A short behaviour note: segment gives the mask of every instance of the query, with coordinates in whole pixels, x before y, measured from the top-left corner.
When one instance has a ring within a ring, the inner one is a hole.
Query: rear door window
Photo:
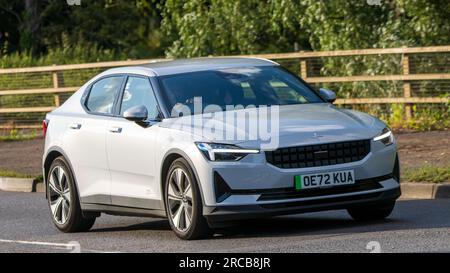
[[[123,76],[112,76],[100,80],[94,83],[91,88],[89,95],[85,104],[86,108],[92,113],[105,114],[112,114],[114,110],[114,103],[123,81]]]

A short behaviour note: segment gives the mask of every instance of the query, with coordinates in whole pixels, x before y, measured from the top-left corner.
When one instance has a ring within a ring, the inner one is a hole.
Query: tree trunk
[[[25,13],[23,17],[23,22],[21,28],[21,47],[25,49],[29,49],[33,53],[37,53],[39,50],[41,45],[40,36],[40,26],[41,24],[40,15],[38,11],[39,7],[40,0],[25,0]]]

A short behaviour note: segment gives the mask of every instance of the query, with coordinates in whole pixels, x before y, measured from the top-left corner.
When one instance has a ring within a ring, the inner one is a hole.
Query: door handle
[[[77,123],[73,123],[71,124],[70,124],[69,128],[72,129],[73,129],[77,130],[81,128],[81,124]]]
[[[115,133],[121,133],[122,129],[121,127],[111,127],[109,130],[110,132]]]

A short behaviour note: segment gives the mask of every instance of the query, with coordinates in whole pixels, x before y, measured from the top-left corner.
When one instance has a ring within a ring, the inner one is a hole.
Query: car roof
[[[163,61],[140,65],[138,67],[150,70],[155,75],[160,76],[184,73],[200,71],[243,67],[266,66],[273,66],[278,64],[272,61],[266,59],[258,58],[229,57],[205,57],[203,58],[181,59],[169,61]]]

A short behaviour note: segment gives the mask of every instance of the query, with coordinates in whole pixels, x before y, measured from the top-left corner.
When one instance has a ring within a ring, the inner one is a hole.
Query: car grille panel
[[[274,150],[265,152],[267,162],[280,168],[302,168],[324,166],[340,164],[358,161],[367,156],[370,151],[370,140],[358,140],[356,141],[351,141],[312,145],[281,148]]]
[[[299,191],[293,188],[286,188],[282,189],[262,192],[257,201],[268,201],[290,199],[302,198],[317,197],[323,197],[331,195],[354,193],[365,191],[374,190],[383,188],[380,182],[393,178],[395,177],[392,173],[387,175],[365,179],[356,180],[355,184],[347,185],[343,185],[330,187],[320,188],[304,189]]]

